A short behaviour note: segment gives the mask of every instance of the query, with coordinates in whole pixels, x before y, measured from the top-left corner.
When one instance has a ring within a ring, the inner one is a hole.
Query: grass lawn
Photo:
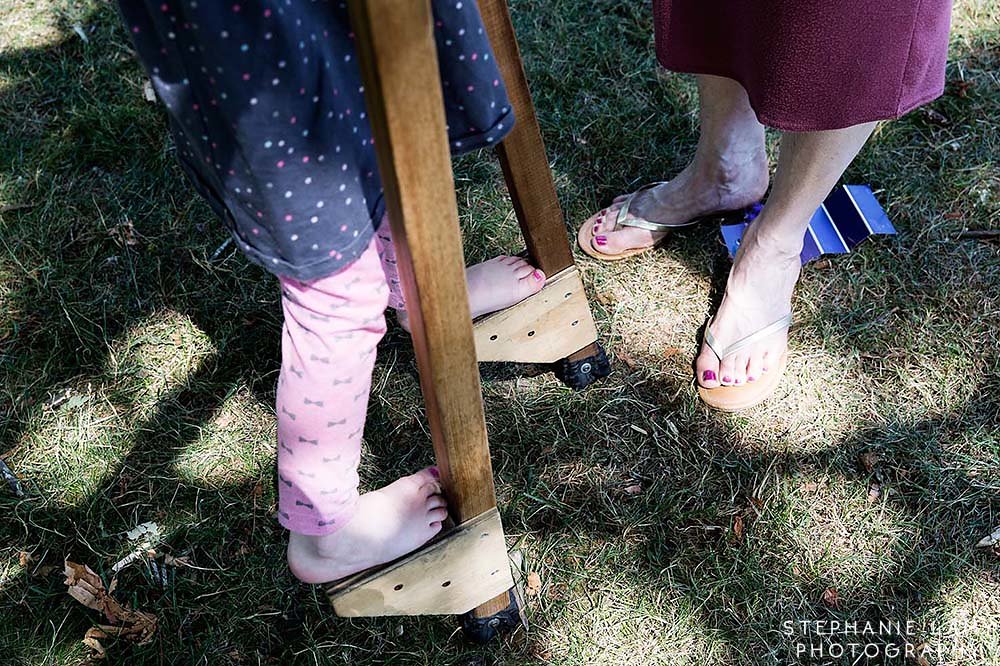
[[[543,585],[529,605],[531,631],[483,649],[466,645],[449,618],[341,620],[333,616],[322,593],[297,583],[283,566],[284,534],[275,521],[273,397],[277,373],[280,317],[275,280],[224,244],[226,233],[181,176],[160,108],[143,97],[143,77],[112,3],[102,0],[4,0],[0,16],[0,456],[21,478],[25,497],[0,484],[0,664],[86,664],[90,651],[80,640],[100,616],[68,597],[60,569],[64,558],[87,564],[110,580],[110,567],[139,546],[126,532],[151,520],[161,528],[148,542],[158,553],[187,558],[190,566],[166,566],[166,584],[139,562],[118,574],[117,598],[158,617],[158,631],[146,646],[106,640],[110,664],[849,664],[851,658],[801,656],[796,647],[825,641],[798,635],[801,621],[894,621],[933,650],[927,663],[978,666],[1000,664],[1000,558],[974,545],[1000,523],[1000,246],[995,239],[962,239],[965,229],[1000,230],[1000,0],[957,0],[945,97],[879,130],[845,179],[873,185],[900,234],[867,243],[853,254],[806,267],[797,292],[788,377],[767,404],[736,417],[710,412],[697,399],[690,370],[698,328],[719,297],[729,264],[714,227],[679,232],[663,250],[617,265],[580,259],[601,335],[616,364],[614,376],[578,394],[548,375],[484,365],[483,384],[501,510],[511,546],[521,549]],[[514,0],[512,8],[569,227],[637,184],[675,174],[692,154],[696,139],[696,102],[692,80],[655,71],[650,7],[622,0]],[[380,349],[361,472],[366,487],[377,486],[432,460],[409,337],[392,328]],[[455,166],[469,261],[521,248],[498,164],[485,152]],[[901,658],[857,663],[921,663]]]

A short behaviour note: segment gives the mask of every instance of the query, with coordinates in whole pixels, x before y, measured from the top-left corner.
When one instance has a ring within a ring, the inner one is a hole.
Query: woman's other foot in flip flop
[[[801,237],[793,241],[771,238],[760,232],[759,222],[767,213],[766,206],[759,219],[746,230],[729,276],[725,293],[718,311],[710,323],[711,333],[722,346],[728,346],[762,329],[790,312],[792,294],[800,273]],[[777,371],[787,347],[788,332],[787,328],[720,360],[704,342],[695,363],[698,383],[707,390],[723,386],[740,386],[760,380],[765,373]]]
[[[762,147],[745,152],[734,151],[732,155],[705,157],[699,156],[671,181],[638,193],[629,208],[628,218],[639,218],[653,222],[671,225],[683,225],[696,218],[719,212],[742,209],[759,201],[766,191],[769,183],[767,155]],[[655,232],[633,227],[623,227],[613,231],[618,212],[628,195],[615,198],[611,205],[592,218],[594,249],[599,253],[613,255],[630,250],[654,246],[665,236],[665,232]]]

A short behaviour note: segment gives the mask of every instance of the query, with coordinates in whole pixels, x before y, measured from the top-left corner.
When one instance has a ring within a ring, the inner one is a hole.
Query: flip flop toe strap
[[[665,183],[667,181],[660,181],[647,184],[639,188],[628,196],[622,206],[618,211],[612,231],[616,231],[622,227],[631,227],[640,228],[652,231],[667,231],[670,227],[643,219],[635,217],[631,219],[626,219],[628,215],[630,207],[633,201],[640,193],[654,188]]]
[[[708,321],[705,328],[704,341],[717,357],[721,360],[746,348],[762,339],[788,328],[792,321],[792,314],[789,313],[770,324],[747,336],[727,346],[720,345],[709,329],[712,319]]]

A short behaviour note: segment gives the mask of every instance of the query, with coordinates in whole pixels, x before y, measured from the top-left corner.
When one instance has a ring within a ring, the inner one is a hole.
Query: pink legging
[[[385,307],[404,308],[388,223],[384,220],[368,248],[354,263],[334,275],[307,282],[280,277],[284,318],[282,337],[282,361],[278,383],[276,405],[278,432],[279,523],[293,532],[312,535],[331,534],[349,521],[357,509],[359,477],[357,473],[377,345],[386,331]]]

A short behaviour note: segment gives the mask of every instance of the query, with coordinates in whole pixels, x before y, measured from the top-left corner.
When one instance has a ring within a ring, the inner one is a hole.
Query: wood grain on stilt
[[[506,0],[479,0],[479,8],[516,117],[514,127],[496,149],[515,211],[532,261],[549,277],[573,265],[573,258],[567,238],[567,233],[526,77]]]
[[[579,272],[574,266],[548,278],[544,288],[538,293],[514,306],[474,321],[474,330],[477,354],[479,361],[509,361],[527,363],[553,363],[596,341],[597,334]]]
[[[507,592],[515,585],[499,516],[495,508],[485,513],[456,527],[437,541],[418,551],[372,573],[359,575],[330,586],[327,591],[336,612],[341,617],[361,617],[391,615],[417,615],[464,614],[486,600],[490,608],[496,607],[493,598],[504,600],[501,610],[507,606]]]
[[[444,109],[429,0],[349,0],[349,5],[365,87],[366,104],[373,131],[388,213],[396,246],[399,270],[410,317],[412,336],[430,431],[450,511],[459,524],[495,508],[496,502],[464,270],[464,263],[446,131]],[[492,614],[488,607],[481,616]]]

